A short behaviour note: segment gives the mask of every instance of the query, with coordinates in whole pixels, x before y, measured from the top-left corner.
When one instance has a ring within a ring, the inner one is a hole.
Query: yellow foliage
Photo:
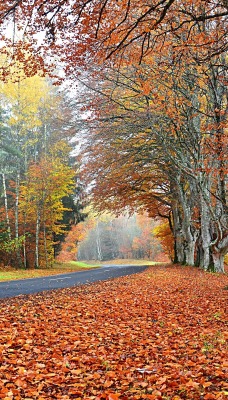
[[[224,258],[225,265],[226,263],[228,266],[228,254],[226,254]]]
[[[20,211],[21,219],[27,224],[31,226],[36,226],[38,214],[40,218],[40,225],[45,229],[46,237],[46,241],[45,246],[48,250],[48,254],[52,257],[53,249],[53,234],[59,234],[64,232],[64,226],[60,222],[66,209],[63,205],[62,201],[63,197],[73,193],[75,185],[74,179],[75,175],[75,171],[67,165],[59,158],[52,159],[50,158],[44,158],[38,163],[31,164],[28,170],[25,180],[21,186],[20,197]],[[42,236],[41,234],[40,242],[42,254]]]
[[[24,134],[28,129],[32,129],[36,127],[40,127],[42,123],[40,119],[39,112],[42,102],[46,101],[47,96],[50,96],[50,90],[48,86],[47,80],[37,75],[32,77],[25,77],[17,82],[9,81],[6,83],[2,83],[0,87],[0,91],[1,101],[6,104],[10,105],[11,111],[11,116],[9,120],[9,124],[17,129],[17,134]],[[50,103],[52,98],[49,98]]]
[[[172,259],[174,255],[174,241],[172,233],[169,226],[169,223],[166,221],[157,226],[153,229],[153,233],[155,237],[159,238],[162,246],[167,253],[171,258]]]

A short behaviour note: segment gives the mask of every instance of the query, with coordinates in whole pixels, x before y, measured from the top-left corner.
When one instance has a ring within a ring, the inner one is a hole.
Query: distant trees
[[[139,259],[145,259],[156,260],[160,259],[163,251],[159,241],[153,234],[153,230],[158,224],[145,215],[135,215],[130,217],[124,216],[114,217],[107,214],[106,215],[92,218],[91,222],[88,226],[88,221],[83,225],[87,228],[84,236],[80,240],[79,239],[76,258],[81,260],[85,259],[89,260],[93,259],[103,261],[117,258],[130,259],[128,258]],[[161,259],[165,259],[164,255]]]
[[[73,115],[64,98],[51,85],[50,81],[37,75],[27,79],[22,68],[18,68],[16,81],[12,80],[1,84],[0,91],[2,108],[1,115],[0,139],[1,143],[0,166],[1,191],[0,196],[0,246],[1,262],[15,266],[28,267],[47,267],[52,265],[59,240],[63,240],[66,225],[77,223],[74,215],[77,211],[74,199],[76,192],[76,168],[75,161],[70,155],[72,148],[69,144],[69,139],[74,135],[73,122]],[[69,218],[64,218],[67,213]]]

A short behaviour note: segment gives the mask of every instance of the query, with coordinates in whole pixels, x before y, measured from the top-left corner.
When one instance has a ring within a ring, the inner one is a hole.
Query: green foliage
[[[4,181],[3,189],[0,193],[0,242],[1,260],[4,265],[31,267],[52,265],[54,259],[56,247],[63,238],[70,225],[79,221],[82,217],[79,204],[74,204],[75,182],[75,160],[70,155],[72,148],[69,144],[69,140],[74,133],[71,122],[73,109],[69,109],[63,95],[59,94],[49,80],[37,74],[32,77],[27,77],[22,64],[18,63],[12,67],[11,78],[1,83],[0,88],[1,105],[0,112],[0,172]],[[22,241],[24,246],[22,252]],[[25,235],[26,231],[30,235]]]
[[[0,242],[0,250],[5,252],[9,254],[13,252],[16,252],[21,249],[25,240],[26,235],[22,235],[18,238],[16,238],[9,240],[11,239],[4,239],[4,241]]]

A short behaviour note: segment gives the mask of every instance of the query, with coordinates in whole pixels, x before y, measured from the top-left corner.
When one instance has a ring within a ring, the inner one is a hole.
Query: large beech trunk
[[[217,252],[212,252],[212,256],[214,265],[214,271],[216,272],[223,273],[225,272],[224,267],[224,254]]]
[[[221,239],[217,245],[213,245],[212,248],[212,256],[214,264],[214,268],[215,272],[220,272],[224,273],[225,272],[224,265],[224,257],[226,254],[228,250],[228,234],[226,234],[226,235],[222,240]]]
[[[196,238],[193,237],[188,241],[187,246],[185,250],[186,258],[186,264],[192,266],[196,265],[195,264],[195,254]]]
[[[194,228],[192,222],[192,213],[190,204],[190,200],[191,199],[187,198],[186,193],[181,189],[183,188],[179,188],[180,190],[180,197],[182,205],[183,215],[182,226],[182,230],[185,242],[184,250],[185,254],[185,262],[186,264],[191,266],[195,265],[195,248],[197,235],[194,232]],[[187,196],[191,197],[191,191]]]
[[[172,206],[173,218],[173,225],[174,245],[174,263],[178,263],[183,264],[185,259],[183,241],[183,237],[181,229],[181,218],[179,206],[177,202],[173,202]]]
[[[194,188],[189,189],[188,194],[182,187],[183,183],[179,180],[177,183],[177,189],[178,201],[173,202],[172,206],[173,216],[173,228],[175,240],[175,261],[182,264],[192,265],[191,266],[195,265],[195,253],[196,241],[198,236],[198,232],[193,225],[192,220],[192,213],[193,201],[192,202],[193,193],[192,192]]]
[[[201,229],[202,247],[203,251],[202,258],[200,261],[200,265],[204,270],[208,270],[210,266],[210,247],[211,243],[210,224],[210,214],[208,206],[204,198],[203,194],[200,195],[201,216]]]

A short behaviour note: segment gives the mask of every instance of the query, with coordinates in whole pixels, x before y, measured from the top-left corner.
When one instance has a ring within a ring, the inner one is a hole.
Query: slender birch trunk
[[[15,201],[15,233],[16,245],[18,245],[19,235],[19,199],[20,181],[20,173],[17,173],[16,180],[16,185],[15,192],[16,196]],[[17,260],[18,266],[20,266],[21,268],[22,264],[21,255],[19,247],[17,246],[16,254],[17,256]]]
[[[45,221],[44,219],[43,230],[43,235],[44,245],[44,249],[45,263],[47,269],[48,267],[48,256],[47,243],[46,228]]]
[[[24,267],[26,270],[27,266],[27,261],[26,246],[26,238],[25,236],[23,243],[23,261]]]
[[[100,222],[97,222],[96,231],[96,242],[97,252],[98,260],[100,260],[101,261],[103,257],[102,256],[101,243],[100,238],[99,223]]]
[[[6,185],[6,180],[5,175],[6,174],[2,173],[3,185],[4,201],[5,209],[5,213],[7,228],[7,232],[9,240],[11,240],[12,237],[11,232],[10,222],[9,218],[8,207],[8,201]]]
[[[24,237],[23,246],[23,261],[24,267],[26,270],[27,266],[27,260],[26,243],[26,212],[24,212],[23,219],[23,233]]]
[[[35,246],[35,268],[39,268],[39,241],[40,225],[40,211],[38,207],[37,212],[36,225],[36,229]]]
[[[20,175],[18,172],[16,179],[16,186],[15,193],[16,191],[15,206],[15,237],[17,241],[19,238],[19,222],[18,224],[19,218],[18,219],[19,211],[19,193],[20,179]]]

